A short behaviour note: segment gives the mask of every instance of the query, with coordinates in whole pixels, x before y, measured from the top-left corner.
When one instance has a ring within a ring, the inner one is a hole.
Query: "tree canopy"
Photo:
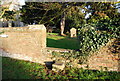
[[[95,25],[100,27],[99,28],[108,30],[108,26],[109,27],[114,25],[115,26],[119,26],[119,20],[120,20],[119,16],[120,16],[118,11],[118,7],[116,6],[120,5],[120,2],[26,2],[26,5],[22,6],[22,9],[20,11],[21,15],[21,19],[24,23],[29,24],[35,23],[38,24],[44,24],[46,26],[55,26],[59,27],[62,25],[60,24],[62,20],[66,23],[64,25],[68,29],[73,27],[78,28],[81,26],[82,26],[87,23],[88,24],[97,24]],[[2,7],[1,17],[7,17],[8,19],[12,17],[14,16],[9,16],[15,13],[13,12],[9,12],[7,7]],[[106,24],[109,23],[111,24]],[[105,28],[106,26],[107,28]],[[7,13],[4,13],[5,12]],[[64,18],[66,19],[63,19]]]
[[[22,8],[23,5],[25,5],[25,0],[2,0],[0,1],[1,4],[0,4],[0,10],[2,11],[0,12],[1,15],[0,15],[0,19],[4,17],[8,17],[8,19],[11,18],[13,16],[12,14],[15,14],[13,12],[17,11],[17,10],[19,10],[20,8]],[[10,15],[12,15],[11,17],[9,17]],[[12,13],[12,14],[11,14]],[[9,16],[8,15],[9,15]]]

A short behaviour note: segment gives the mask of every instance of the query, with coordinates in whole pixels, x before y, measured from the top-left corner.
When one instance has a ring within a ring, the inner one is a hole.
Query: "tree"
[[[65,24],[65,12],[63,12],[60,23],[61,33],[60,34],[64,36],[64,32]]]
[[[59,26],[61,30],[61,35],[64,35],[65,21],[67,18],[67,17],[71,15],[72,16],[71,12],[72,13],[79,13],[82,11],[78,8],[80,7],[84,4],[82,3],[73,3],[69,2],[67,3],[63,2],[65,3],[61,2],[56,2],[52,3],[52,2],[47,3],[41,2],[43,3],[37,2],[27,2],[26,4],[21,11],[22,15],[21,18],[24,22],[29,24],[34,22],[35,20],[36,22],[36,23],[40,24],[44,24],[46,26],[53,25],[57,25],[58,21],[59,22]],[[81,15],[80,13],[79,15]]]
[[[115,18],[118,12],[117,13],[116,3],[119,3],[117,2],[93,2],[95,3],[91,2],[87,2],[89,3],[86,3],[87,10],[86,11],[87,13],[91,13],[90,17],[87,19],[88,23],[93,23],[91,22],[95,23],[102,19],[103,18],[105,19],[108,18],[112,19],[110,18]]]
[[[68,26],[70,28],[74,27],[75,28],[81,27],[82,25],[86,23],[85,19],[85,15],[82,11],[81,7],[77,6],[75,6],[71,8],[72,9],[67,12],[66,23],[66,28]],[[73,12],[71,14],[71,11],[75,11]]]
[[[1,13],[0,18],[1,19],[2,18],[6,11],[15,11],[19,10],[20,7],[21,9],[24,4],[25,6],[25,1],[23,0],[2,0],[1,3],[0,7],[1,5],[0,9],[1,9],[0,15]]]
[[[91,24],[91,23],[96,25],[96,29],[101,31],[105,31],[110,34],[112,35],[110,36],[119,37],[120,33],[119,34],[120,26],[120,17],[119,17],[120,15],[118,11],[118,7],[117,7],[120,3],[120,2],[106,2],[108,3],[104,2],[99,2],[95,3],[86,3],[87,9],[88,7],[88,12],[92,14],[90,16],[87,20],[87,22]]]
[[[43,24],[47,25],[51,23],[55,24],[54,23],[54,20],[60,16],[57,14],[60,14],[56,11],[60,11],[58,12],[62,11],[60,9],[61,7],[62,6],[57,3],[47,3],[33,2],[27,2],[25,6],[23,6],[23,8],[21,10],[22,15],[21,16],[22,21],[23,21],[28,24],[33,23],[35,21],[37,21],[35,22],[39,24]]]
[[[66,25],[66,27],[69,26],[69,28],[76,27],[76,28],[79,27],[81,22],[84,21],[84,17],[85,17],[84,13],[81,12],[82,6],[85,4],[81,3],[63,3],[63,9],[67,9],[65,10],[67,11],[63,12],[60,25],[61,31],[61,35],[64,35],[64,29]],[[71,23],[68,21],[73,21]],[[67,21],[67,22],[66,23],[66,21]]]

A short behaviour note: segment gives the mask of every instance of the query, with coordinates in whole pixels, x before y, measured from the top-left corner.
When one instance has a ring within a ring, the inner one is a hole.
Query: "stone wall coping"
[[[40,25],[30,25],[23,27],[8,27],[0,28],[0,32],[5,31],[28,31],[41,30],[46,30],[46,27],[42,24]]]
[[[42,24],[40,25],[28,25],[29,29],[38,30],[45,30],[46,29],[44,25]]]

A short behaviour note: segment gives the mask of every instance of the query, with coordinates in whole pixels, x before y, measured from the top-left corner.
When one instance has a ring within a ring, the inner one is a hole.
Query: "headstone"
[[[12,27],[12,21],[8,21],[8,27]]]
[[[18,21],[14,21],[14,26],[17,27],[18,27]]]
[[[3,21],[3,27],[8,27],[8,22],[7,21]]]
[[[17,21],[18,27],[20,27],[20,21]]]
[[[75,28],[71,28],[70,31],[70,37],[76,37],[76,29]]]
[[[1,20],[0,23],[0,27],[3,27],[2,22]]]
[[[20,27],[23,27],[24,25],[24,23],[22,22],[20,22]]]

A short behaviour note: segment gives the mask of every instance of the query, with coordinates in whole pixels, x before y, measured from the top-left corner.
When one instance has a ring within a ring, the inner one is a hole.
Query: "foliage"
[[[62,60],[66,61],[66,65],[69,66],[73,66],[75,64],[86,64],[87,58],[85,54],[81,54],[77,51],[76,50],[72,51],[72,50],[68,52],[52,52],[53,59],[54,58],[57,60]],[[78,55],[79,55],[79,56],[78,57]]]
[[[86,12],[91,13],[90,18],[88,18],[88,21],[91,20],[89,21],[94,20],[93,22],[96,22],[100,20],[98,19],[109,17],[111,19],[115,17],[118,13],[117,10],[116,3],[112,2],[93,2],[95,3],[91,2],[87,2],[89,3],[86,3],[86,8],[87,6]]]
[[[81,25],[82,22],[83,24],[84,20],[84,13],[82,13],[80,8],[84,5],[84,3],[68,2],[53,2],[55,3],[51,2],[47,3],[48,2],[27,2],[25,6],[23,6],[23,8],[21,10],[22,16],[21,14],[21,19],[24,23],[29,24],[33,24],[31,23],[36,22],[36,24],[43,24],[47,27],[48,26],[56,26],[58,28],[63,27],[64,30],[64,27],[67,28],[65,30],[69,30],[69,28],[73,27],[77,27]],[[66,18],[62,21],[65,22],[65,26],[64,26],[60,26],[62,25],[60,24],[62,20],[65,16]],[[72,21],[72,23],[68,22],[71,21]],[[66,22],[64,21],[65,19],[66,21]],[[63,14],[64,12],[64,16]]]
[[[94,24],[95,24],[98,30],[102,31],[106,31],[106,32],[111,34],[112,37],[114,37],[118,38],[120,35],[119,31],[120,29],[120,22],[119,24],[120,19],[119,17],[120,15],[118,11],[118,7],[116,6],[120,5],[117,3],[120,3],[120,2],[96,2],[96,4],[94,3],[86,3],[87,10],[85,11],[92,14],[89,16],[91,17],[87,18],[87,23]]]
[[[86,23],[85,20],[85,14],[80,10],[82,10],[81,6],[73,6],[67,11],[66,16],[66,25],[65,23],[66,27],[72,28],[73,27],[77,28],[81,26],[81,25]],[[82,5],[83,5],[83,4],[82,3]],[[74,11],[74,12],[73,13],[73,11]]]
[[[119,30],[120,32],[120,22],[119,24],[120,18],[119,17],[117,18],[109,19],[111,18],[103,19],[99,20],[99,21],[96,25],[97,29],[102,31],[106,31],[106,32],[111,34],[111,37],[119,38],[120,34]]]
[[[22,15],[21,16],[21,20],[26,23],[29,24],[34,22],[35,20],[38,25],[38,23],[40,24],[44,24],[47,25],[45,24],[54,25],[58,22],[57,18],[58,20],[60,16],[62,11],[61,8],[61,4],[57,3],[53,3],[49,2],[51,3],[39,2],[27,2],[25,6],[23,6],[23,8],[21,10]]]
[[[5,18],[7,20],[15,20],[15,16],[16,12],[10,11],[6,11],[2,17],[3,18]]]
[[[91,70],[87,70],[80,68],[76,68],[66,67],[63,71],[55,72],[51,70],[47,69],[47,67],[43,65],[37,63],[29,62],[20,60],[10,59],[12,58],[7,58],[3,57],[2,60],[2,78],[5,79],[44,79],[48,80],[47,79],[51,80],[56,79],[106,79],[115,80],[120,79],[119,72],[113,72],[103,71]]]
[[[19,10],[20,7],[21,9],[24,4],[25,6],[25,2],[26,1],[22,0],[22,2],[19,0],[20,1],[16,0],[18,1],[14,0],[2,0],[0,1],[1,5],[0,4],[1,8],[0,6],[1,13],[0,11],[1,16],[0,14],[0,20],[1,18],[12,19],[10,18],[15,19],[12,17],[17,10]]]
[[[92,52],[98,49],[102,46],[106,44],[110,38],[110,34],[106,33],[106,31],[101,31],[103,32],[99,31],[95,31],[97,30],[93,27],[89,25],[87,25],[83,26],[82,28],[80,28],[78,33],[79,35],[79,39],[80,49],[80,53],[88,55]],[[79,55],[80,54],[76,55],[79,56]]]
[[[9,9],[5,7],[1,7],[0,9],[1,9],[0,15],[1,13],[0,18],[3,18],[7,20],[14,20],[15,18],[15,13],[16,15],[17,11],[9,11]]]
[[[3,31],[1,32],[0,33],[1,34],[5,32]]]
[[[84,24],[85,24],[85,20],[83,15],[73,14],[75,15],[69,16],[66,18],[66,25],[65,23],[66,27],[73,28],[71,27],[77,28]]]

